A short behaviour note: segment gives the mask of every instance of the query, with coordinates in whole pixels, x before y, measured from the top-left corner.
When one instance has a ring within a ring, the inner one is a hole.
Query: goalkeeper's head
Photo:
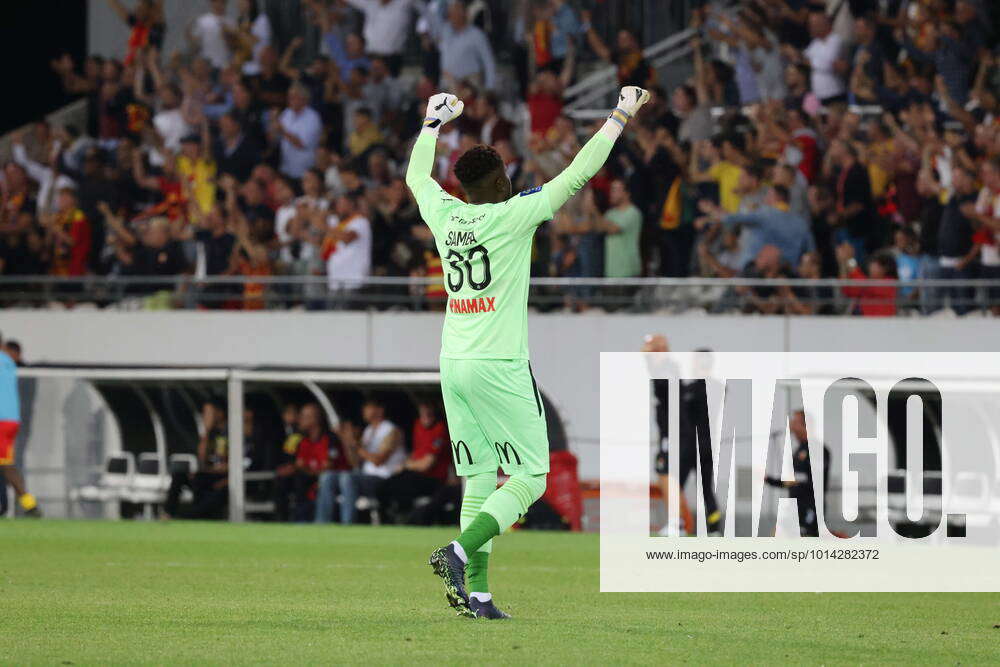
[[[498,152],[490,146],[478,145],[466,151],[457,161],[454,168],[455,173],[467,195],[469,202],[474,204],[503,202],[511,197],[512,185],[506,173],[504,162]]]

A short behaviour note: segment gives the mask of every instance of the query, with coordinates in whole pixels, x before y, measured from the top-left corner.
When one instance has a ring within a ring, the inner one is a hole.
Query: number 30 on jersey
[[[466,283],[474,290],[479,291],[485,289],[491,282],[490,262],[487,249],[481,244],[471,248],[463,254],[453,249],[449,250],[445,259],[450,268],[447,275],[448,289],[452,292],[458,292]],[[473,263],[477,258],[481,259],[476,265],[481,265],[483,271],[479,272],[479,266],[474,270]],[[474,273],[482,273],[478,280]]]

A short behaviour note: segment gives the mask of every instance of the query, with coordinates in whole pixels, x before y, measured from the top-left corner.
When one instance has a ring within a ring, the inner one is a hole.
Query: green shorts
[[[541,399],[527,360],[458,359],[440,358],[441,386],[456,473],[461,476],[495,471],[499,467],[507,474],[544,474],[549,472],[549,450],[546,421]]]

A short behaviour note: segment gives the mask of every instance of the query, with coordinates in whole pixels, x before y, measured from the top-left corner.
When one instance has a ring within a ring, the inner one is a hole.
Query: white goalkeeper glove
[[[610,118],[619,122],[622,126],[649,100],[650,96],[648,91],[636,86],[626,86],[621,89],[617,108],[612,113]]]
[[[423,124],[424,128],[438,128],[442,125],[447,123],[460,116],[464,109],[464,102],[458,99],[455,95],[447,93],[438,93],[429,98],[427,105],[426,117]]]

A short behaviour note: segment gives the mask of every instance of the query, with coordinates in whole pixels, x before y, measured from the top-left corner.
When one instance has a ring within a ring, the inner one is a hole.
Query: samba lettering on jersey
[[[449,311],[456,314],[478,314],[496,311],[495,304],[496,297],[480,297],[478,298],[451,298],[449,301]]]
[[[448,231],[445,243],[446,246],[465,246],[478,244],[477,242],[474,231],[453,231]]]

